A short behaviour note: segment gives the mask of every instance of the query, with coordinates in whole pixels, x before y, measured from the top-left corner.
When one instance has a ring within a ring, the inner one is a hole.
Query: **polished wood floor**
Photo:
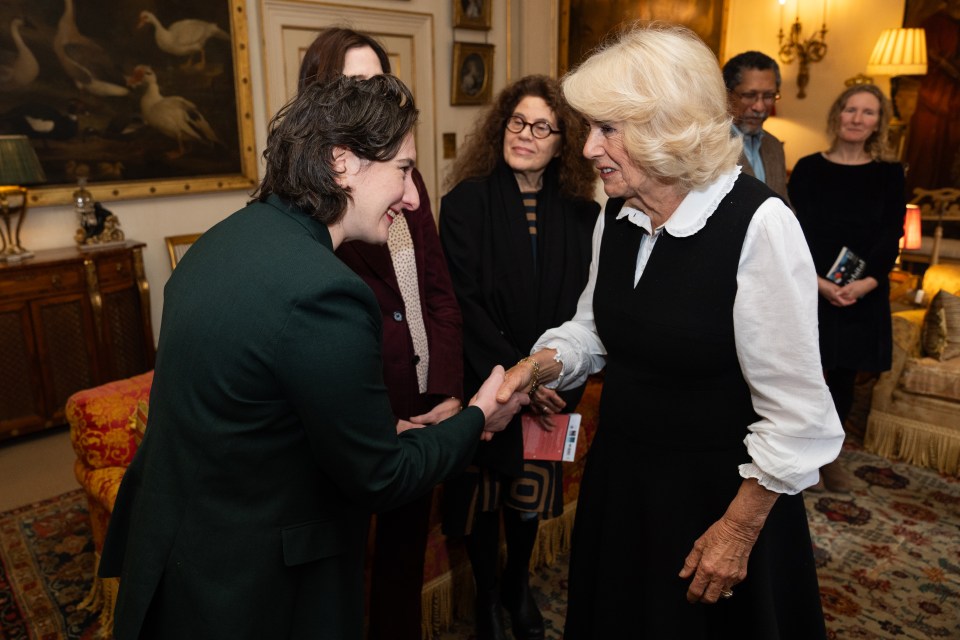
[[[49,498],[79,488],[73,472],[73,467],[76,457],[71,445],[68,428],[64,426],[39,433],[3,441],[0,445],[0,512]]]

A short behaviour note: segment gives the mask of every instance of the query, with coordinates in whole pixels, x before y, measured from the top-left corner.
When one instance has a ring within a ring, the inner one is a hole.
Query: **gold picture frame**
[[[455,42],[453,46],[453,57],[451,87],[451,105],[459,106],[466,105],[482,105],[490,102],[492,94],[492,80],[495,45]]]
[[[0,92],[0,114],[22,113],[20,120],[5,118],[2,127],[23,127],[22,133],[31,139],[49,182],[29,189],[30,206],[70,204],[79,177],[87,176],[86,187],[96,201],[105,201],[247,189],[256,185],[257,171],[249,56],[246,0],[212,0],[191,5],[174,0],[153,0],[147,12],[135,3],[118,4],[115,11],[103,13],[77,2],[73,16],[78,36],[102,50],[114,63],[109,94],[71,68],[69,41],[57,56],[49,55],[54,64],[42,65],[36,78],[16,92]],[[182,134],[183,144],[172,131],[163,132],[161,121],[142,98],[153,83],[163,98],[179,97],[187,102],[165,101],[170,108],[180,107],[203,115],[214,135],[202,141]],[[165,50],[154,34],[188,18],[216,24],[217,29],[200,50],[184,56]],[[51,135],[49,127],[29,130],[28,110],[36,104],[47,105],[54,132],[61,122],[67,126],[62,135]],[[28,32],[26,41],[39,52],[57,49],[57,28]],[[45,3],[25,3],[23,11],[28,22],[46,25]]]
[[[490,30],[492,26],[492,0],[452,0],[453,6],[453,27],[476,30]]]

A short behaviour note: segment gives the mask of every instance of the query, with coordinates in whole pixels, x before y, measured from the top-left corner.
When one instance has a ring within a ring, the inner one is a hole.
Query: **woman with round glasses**
[[[574,316],[579,295],[588,279],[592,231],[600,209],[593,198],[595,174],[581,153],[586,129],[581,117],[562,99],[558,82],[545,76],[528,76],[505,88],[477,122],[446,182],[453,189],[441,199],[440,237],[464,320],[464,391],[475,392],[493,364],[512,364],[527,354],[541,332]],[[562,489],[559,463],[524,461],[520,420],[518,416],[503,433],[481,445],[468,472],[444,485],[444,530],[447,535],[464,535],[477,586],[477,640],[505,638],[500,603],[510,612],[514,636],[519,640],[544,638],[543,619],[529,591],[528,568],[540,521],[562,513]],[[541,416],[573,410],[582,394],[583,385],[563,395],[543,388],[533,396],[534,411]],[[507,545],[507,562],[502,577],[498,576],[500,516],[502,511]]]

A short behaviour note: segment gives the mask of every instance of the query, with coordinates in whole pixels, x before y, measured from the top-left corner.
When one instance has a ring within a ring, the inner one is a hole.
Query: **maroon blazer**
[[[420,197],[421,207],[405,214],[413,241],[416,260],[419,290],[430,355],[427,392],[421,395],[418,388],[415,365],[418,357],[414,351],[404,305],[389,251],[386,245],[373,245],[357,241],[343,243],[335,254],[366,282],[376,296],[382,312],[384,376],[392,408],[397,418],[404,419],[427,412],[447,397],[463,398],[462,320],[459,306],[454,294],[446,260],[442,251],[426,188],[420,173],[415,169],[412,175]]]

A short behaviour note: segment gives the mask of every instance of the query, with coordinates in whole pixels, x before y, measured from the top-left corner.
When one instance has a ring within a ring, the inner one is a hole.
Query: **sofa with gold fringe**
[[[153,371],[132,378],[116,381],[78,392],[68,399],[66,410],[73,446],[76,453],[75,476],[87,495],[94,543],[98,562],[112,510],[123,474],[133,457],[147,423],[149,393],[153,378]],[[422,590],[424,638],[431,638],[449,627],[455,618],[467,613],[473,607],[473,585],[469,562],[461,542],[446,539],[440,531],[439,500],[442,486],[436,488],[424,569],[425,581]],[[582,418],[575,462],[564,462],[564,512],[562,516],[542,523],[531,563],[533,567],[552,563],[559,554],[568,550],[585,454],[596,430],[601,378],[590,379],[578,409]],[[81,606],[99,612],[101,632],[105,638],[112,636],[113,610],[119,583],[116,578],[102,579],[94,576],[93,588]]]
[[[880,376],[874,388],[864,444],[867,451],[955,475],[960,475],[960,264],[939,264],[930,267],[923,276],[923,297],[930,307],[896,312],[892,316],[894,345],[892,368]]]

